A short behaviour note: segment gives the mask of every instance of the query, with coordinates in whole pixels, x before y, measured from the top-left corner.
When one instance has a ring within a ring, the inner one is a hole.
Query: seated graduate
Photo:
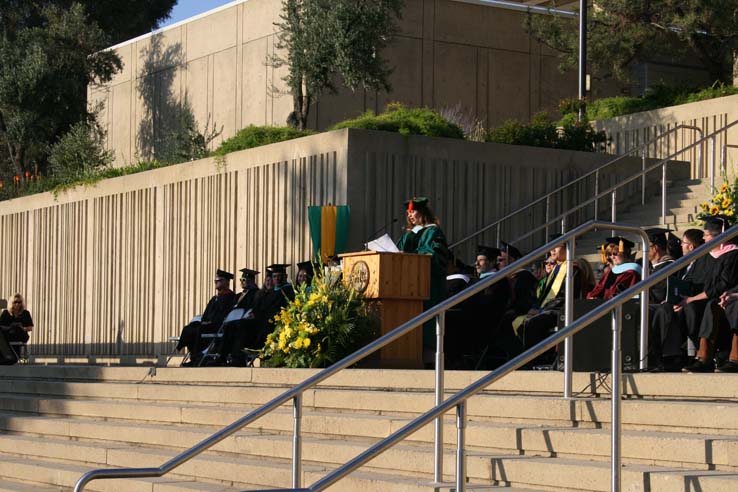
[[[566,272],[569,267],[566,257],[566,246],[562,243],[551,250],[551,257],[556,263],[553,269],[546,279],[546,283],[540,293],[535,305],[528,313],[518,316],[513,319],[510,327],[515,333],[521,343],[522,348],[527,349],[535,345],[546,338],[556,327],[560,311],[564,308],[564,304],[566,289]],[[573,282],[573,294],[575,299],[581,297],[581,275],[578,267],[575,262],[572,266]],[[561,236],[561,234],[554,234],[549,238],[550,242]]]
[[[272,264],[266,268],[271,275],[273,287],[260,298],[258,306],[259,330],[257,337],[254,341],[254,348],[259,348],[264,345],[267,335],[273,331],[274,327],[272,321],[275,316],[295,298],[294,288],[288,281],[286,269],[290,264]]]
[[[297,263],[298,270],[297,274],[295,278],[295,288],[299,288],[300,286],[305,285],[309,292],[312,282],[314,275],[314,267],[312,261],[302,261],[304,262]]]
[[[610,299],[640,281],[642,267],[633,261],[632,256],[632,248],[636,245],[631,241],[619,236],[606,238],[606,245],[604,249],[604,253],[612,262],[612,267],[604,273],[597,284],[586,296],[589,299]]]
[[[663,228],[651,228],[645,230],[649,237],[649,244],[648,257],[650,265],[650,273],[653,274],[672,263],[674,259],[669,253],[667,235],[671,230]],[[667,282],[666,279],[653,286],[649,290],[649,302],[652,304],[659,304],[666,299],[666,294]]]
[[[462,291],[471,284],[472,279],[471,275],[474,270],[453,255],[447,265],[446,288],[446,297],[448,298]]]
[[[680,308],[675,311],[675,307],[682,301],[681,295],[689,296],[703,292],[705,283],[713,268],[714,258],[710,255],[705,255],[690,263],[686,269],[667,279],[666,299],[662,303],[650,306],[649,331],[649,367],[659,371],[670,372],[681,371],[686,362],[686,351],[685,310]],[[703,231],[699,229],[687,229],[684,233],[680,242],[683,254],[689,254],[704,243]]]
[[[687,335],[691,337],[698,347],[696,357],[692,363],[683,369],[686,372],[713,372],[715,368],[714,358],[716,345],[719,336],[727,334],[727,321],[724,310],[720,305],[723,294],[729,291],[738,285],[738,246],[731,243],[721,243],[711,250],[710,255],[716,260],[708,277],[702,293],[684,298],[685,319],[687,328]],[[719,236],[725,229],[728,223],[727,217],[717,215],[706,218],[703,233],[706,242],[714,241],[719,242]],[[704,304],[703,313],[698,325],[696,317],[690,317],[687,311],[689,307],[699,302]]]
[[[513,272],[508,278],[511,288],[511,298],[508,307],[518,315],[526,314],[536,303],[536,289],[538,282],[536,278],[528,269],[521,267]],[[517,248],[504,241],[500,241],[500,248],[501,251],[498,264],[499,269],[504,268],[523,257],[522,253]]]
[[[201,340],[200,335],[204,333],[217,333],[223,321],[235,304],[236,296],[230,288],[230,281],[235,277],[231,273],[218,269],[214,278],[216,295],[211,298],[204,311],[200,321],[190,323],[183,328],[177,348],[178,351],[186,347],[190,355],[190,361],[184,365],[197,366],[202,358],[202,351],[208,345]]]
[[[245,313],[251,312],[247,317],[235,322],[223,324],[223,338],[220,358],[216,363],[220,365],[246,366],[246,358],[242,351],[243,348],[261,348],[253,345],[258,334],[257,303],[259,288],[254,279],[260,272],[246,268],[240,269],[241,275],[240,279],[242,291],[236,298],[234,309],[243,309]]]
[[[17,362],[17,358],[15,353],[10,346],[10,342],[19,342],[26,343],[29,339],[29,333],[33,330],[34,324],[30,313],[26,308],[25,300],[21,294],[18,293],[13,296],[9,309],[3,311],[0,317],[0,329],[0,364],[5,365],[10,365]]]

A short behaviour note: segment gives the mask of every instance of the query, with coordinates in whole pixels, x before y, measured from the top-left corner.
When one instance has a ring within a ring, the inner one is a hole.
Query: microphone
[[[365,241],[365,249],[369,241],[377,238],[380,234],[385,232],[400,219],[396,217],[390,221],[390,222],[386,223],[368,237],[367,241]]]

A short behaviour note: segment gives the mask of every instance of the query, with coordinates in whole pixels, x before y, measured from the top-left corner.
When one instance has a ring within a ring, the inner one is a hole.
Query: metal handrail
[[[547,206],[547,215],[549,202],[553,196],[590,177],[595,175],[595,193],[598,193],[599,183],[599,173],[608,167],[638,151],[644,151],[650,146],[662,139],[681,129],[686,129],[696,131],[700,136],[698,142],[703,142],[706,138],[702,129],[693,125],[682,125],[680,124],[669,130],[618,156],[595,169],[561,186],[541,197],[489,224],[485,226],[473,233],[451,244],[449,248],[454,248],[479,235],[491,229],[537,205],[546,202]],[[703,157],[701,146],[698,149],[698,159],[701,169]],[[674,157],[684,152],[693,146],[683,148],[671,156]],[[642,170],[636,175],[639,177],[646,174]],[[728,125],[715,132],[727,130]],[[551,222],[547,216],[546,218],[547,225]],[[738,121],[736,119],[730,126]],[[644,156],[644,168],[645,166],[645,154]],[[595,211],[595,220],[597,215]]]
[[[649,173],[662,166],[661,194],[662,202],[662,216],[661,218],[662,224],[666,224],[666,168],[671,159],[684,152],[702,144],[708,139],[713,142],[718,134],[727,130],[738,123],[738,119],[731,123],[717,130],[697,141],[671,154],[657,162],[633,175],[621,182],[605,190],[552,218],[549,218],[542,224],[530,229],[524,234],[512,241],[513,243],[521,241],[548,227],[553,224],[566,219],[570,215],[609,195],[612,197],[611,221],[615,222],[616,218],[616,201],[618,189],[626,185],[643,178]],[[712,166],[712,187],[714,190],[715,163],[713,159]]]
[[[559,344],[561,340],[568,339],[609,312],[613,312],[613,346],[611,362],[612,377],[611,458],[611,491],[616,492],[620,490],[621,458],[621,431],[620,406],[622,395],[620,344],[622,305],[638,294],[686,267],[689,263],[709,253],[715,245],[738,236],[738,226],[734,226],[716,238],[627,289],[612,299],[595,308],[549,337],[458,392],[443,402],[413,420],[389,436],[369,448],[342,466],[330,473],[307,488],[296,489],[292,492],[320,492],[426,425],[454,408],[457,410],[457,461],[456,492],[464,492],[466,488],[464,439],[466,401],[509,373],[519,368],[551,348]],[[642,305],[647,304],[641,297]]]
[[[461,292],[420,314],[362,348],[278,396],[156,468],[128,468],[91,470],[82,475],[75,485],[74,492],[82,492],[86,484],[97,479],[160,477],[292,399],[294,410],[293,458],[293,489],[300,489],[301,465],[301,451],[300,428],[302,409],[302,394],[343,369],[352,365],[436,317],[436,404],[441,404],[444,395],[443,380],[443,339],[446,311],[496,283],[505,279],[521,267],[530,264],[546,252],[565,242],[567,246],[567,259],[570,265],[574,257],[574,238],[593,229],[604,228],[634,232],[640,234],[642,244],[646,244],[648,235],[636,226],[595,221],[590,221],[564,234],[560,237],[540,247],[523,258],[470,286]],[[435,465],[436,480],[439,481],[442,470],[442,418],[436,420]],[[571,397],[571,338],[565,345],[565,396]],[[566,324],[571,323],[573,312],[573,298],[571,294],[573,283],[572,268],[567,268]],[[641,345],[641,359],[648,348]],[[644,316],[642,309],[642,323],[647,320],[647,309]],[[643,293],[644,300],[649,295],[646,289]],[[648,275],[646,268],[642,275]]]

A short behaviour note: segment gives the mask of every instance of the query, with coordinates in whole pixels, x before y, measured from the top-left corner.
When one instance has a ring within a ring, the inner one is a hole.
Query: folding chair
[[[30,355],[28,346],[27,342],[15,341],[9,342],[9,344],[17,359],[19,363],[24,364],[28,364],[30,360]]]
[[[163,367],[167,367],[171,359],[178,353],[177,346],[180,340],[180,336],[170,336],[167,340],[174,343],[174,345],[165,362]],[[180,364],[180,366],[187,362],[190,359],[191,355],[188,351],[184,356]],[[192,318],[188,324],[196,322],[200,322],[202,319],[202,315],[197,315]]]
[[[224,337],[224,329],[230,324],[239,322],[250,315],[252,311],[251,309],[247,310],[241,308],[237,308],[230,311],[230,312],[224,320],[219,329],[216,333],[205,334],[201,334],[201,338],[210,340],[208,347],[204,350],[198,366],[202,366],[206,360],[216,360],[220,357],[223,346],[222,342]]]

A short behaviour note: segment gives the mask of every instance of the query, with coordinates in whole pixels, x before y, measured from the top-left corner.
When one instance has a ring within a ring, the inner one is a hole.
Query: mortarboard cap
[[[492,247],[481,245],[477,245],[477,255],[486,256],[489,260],[496,259],[500,254],[500,249]]]
[[[626,249],[631,250],[636,245],[632,241],[620,236],[610,237],[605,239],[607,244],[614,244],[618,245],[618,251],[622,253]]]
[[[242,278],[243,277],[255,278],[256,275],[260,273],[261,272],[253,270],[247,268],[239,269],[242,274]]]
[[[309,273],[308,274],[312,275],[314,272],[314,267],[312,261],[307,260],[309,261],[305,261],[297,263],[298,271],[300,270],[304,270]]]
[[[648,236],[651,243],[656,244],[664,248],[666,247],[667,243],[667,234],[671,230],[667,228],[650,228],[644,230]]]
[[[286,274],[286,268],[291,265],[287,264],[272,264],[267,267],[267,270],[273,274],[275,273]]]
[[[715,215],[711,216],[705,217],[704,222],[704,229],[708,231],[714,235],[717,235],[723,232],[728,228],[730,224],[728,218],[722,215]]]
[[[234,278],[234,274],[218,269],[217,268],[215,278],[218,279],[222,279],[231,280]]]
[[[506,252],[510,258],[511,257],[515,259],[519,259],[523,256],[519,250],[515,247],[508,243],[504,241],[500,241],[500,250]]]
[[[413,197],[412,199],[404,202],[404,205],[407,211],[412,210],[423,208],[427,208],[429,200],[427,197]]]

